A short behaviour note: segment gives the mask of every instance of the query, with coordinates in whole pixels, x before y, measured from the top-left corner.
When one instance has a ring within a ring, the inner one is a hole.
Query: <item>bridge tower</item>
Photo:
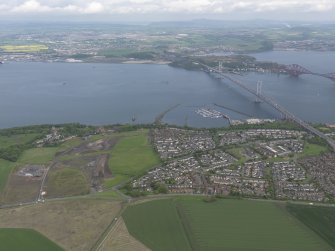
[[[263,82],[262,81],[258,81],[257,83],[256,96],[257,96],[255,101],[256,103],[260,103],[262,102],[260,98],[258,97],[262,95],[262,86]]]
[[[219,72],[222,72],[223,68],[223,64],[222,61],[219,61]]]

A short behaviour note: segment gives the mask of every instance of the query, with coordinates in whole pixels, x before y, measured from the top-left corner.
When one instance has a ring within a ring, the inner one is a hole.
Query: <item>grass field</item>
[[[105,198],[120,200],[122,199],[121,195],[117,192],[113,190],[109,190],[111,191],[105,191],[96,193],[91,197],[98,198]]]
[[[46,165],[51,162],[54,158],[55,154],[59,149],[58,147],[47,147],[45,148],[32,148],[24,151],[19,158],[17,162],[11,162],[0,159],[0,195],[2,192],[2,196],[0,196],[0,200],[6,203],[25,202],[31,201],[35,199],[38,193],[40,186],[41,179],[29,179],[25,177],[16,175],[16,172],[21,168],[26,165],[35,164],[41,164]],[[65,189],[66,187],[61,186],[59,189]],[[73,187],[77,188],[78,184]],[[10,174],[13,169],[12,175]]]
[[[140,175],[160,162],[159,158],[154,151],[147,138],[148,130],[133,131],[116,133],[109,135],[99,135],[91,137],[87,142],[79,138],[75,138],[55,147],[50,147],[32,148],[24,151],[21,155],[16,163],[11,163],[0,159],[0,192],[7,186],[6,193],[3,193],[1,200],[6,203],[23,202],[29,201],[35,199],[40,184],[38,180],[33,180],[29,182],[25,178],[15,175],[16,171],[28,164],[42,164],[46,166],[50,165],[52,161],[58,162],[57,169],[53,166],[50,170],[46,179],[47,197],[63,197],[68,196],[81,195],[89,193],[91,183],[88,171],[84,167],[97,156],[103,154],[110,154],[109,165],[112,175],[106,176],[104,186],[111,187],[121,183],[135,176]],[[112,140],[114,145],[108,149],[83,152],[76,150],[71,152],[74,147],[81,146],[97,140],[98,139]],[[6,139],[8,145],[15,142],[14,137],[10,140]],[[15,171],[9,180],[9,174],[15,167]],[[114,199],[116,194],[110,194]],[[64,154],[55,155],[65,151]],[[103,197],[107,197],[106,193]],[[69,149],[69,154],[66,153]]]
[[[233,48],[237,50],[248,51],[256,51],[262,48],[261,41],[259,40],[248,40],[232,37],[228,37],[223,40],[223,43],[225,46]]]
[[[54,147],[49,147],[47,148],[32,148],[24,151],[17,162],[11,162],[4,160],[0,159],[0,194],[3,194],[0,197],[0,201],[7,203],[24,202],[32,201],[36,198],[39,188],[41,180],[33,179],[29,181],[25,177],[21,176],[17,176],[15,173],[22,167],[28,164],[46,164],[52,160],[58,148]],[[15,170],[11,173],[11,172],[12,170]]]
[[[108,237],[104,243],[100,251],[150,251],[150,249],[149,249],[140,242],[130,235],[124,222],[122,218],[119,218],[115,226],[110,233]]]
[[[60,245],[69,251],[89,251],[90,249],[117,214],[121,208],[119,201],[113,201],[102,199],[93,199],[87,198],[85,199],[67,199],[48,202],[15,208],[0,209],[0,228],[31,228],[41,233],[51,240]],[[6,249],[6,251],[10,251],[13,249]],[[49,251],[49,249],[45,249],[42,251]],[[0,248],[3,246],[0,241]],[[25,251],[26,249],[19,249]]]
[[[244,200],[233,200],[229,199],[221,200],[211,203],[206,203],[199,197],[183,197],[183,198],[153,201],[133,206],[125,211],[124,218],[129,231],[136,238],[154,250],[186,250],[217,251],[221,250],[252,251],[280,251],[284,250],[291,251],[321,251],[332,250],[329,245],[312,231],[302,224],[288,213],[285,208],[274,203]],[[178,242],[174,240],[174,235],[183,236]],[[172,222],[176,225],[171,226]]]
[[[5,148],[16,145],[20,145],[25,144],[33,140],[41,134],[34,133],[30,133],[32,134],[21,134],[9,136],[0,136],[0,149]],[[0,160],[0,195],[3,190],[4,189],[11,171],[14,167],[15,166],[12,162],[1,159]]]
[[[104,182],[104,187],[108,188],[112,188],[112,187],[117,185],[129,179],[129,176],[125,175],[118,174],[112,174],[117,176],[114,176],[114,177],[110,179],[106,179]]]
[[[303,151],[300,155],[301,157],[312,156],[320,155],[322,152],[326,152],[329,150],[324,146],[318,145],[316,144],[306,143]]]
[[[36,200],[40,187],[41,183],[41,179],[32,179],[28,177],[20,176],[17,175],[12,172],[8,179],[7,183],[6,188],[4,191],[2,201],[3,202],[7,204],[17,203],[30,202]]]
[[[6,52],[10,52],[15,53],[19,52],[23,53],[27,53],[38,52],[48,50],[48,48],[46,45],[38,44],[33,44],[29,45],[4,45],[0,46],[0,49],[4,50]]]
[[[14,165],[13,163],[5,160],[0,159],[0,195],[1,193],[5,187],[7,182],[7,180],[12,169]]]
[[[37,133],[32,133],[30,134],[20,134],[8,136],[4,136],[0,135],[0,148],[5,148],[13,145],[24,144],[29,142],[33,140],[37,137],[41,135]]]
[[[137,50],[135,49],[105,49],[101,51],[100,50],[99,54],[107,57],[125,57],[130,54],[133,53],[137,52]]]
[[[246,161],[246,157],[241,154],[243,153],[241,153],[243,149],[244,148],[236,147],[234,148],[232,148],[226,149],[226,152],[230,154],[237,159],[236,165],[241,165],[245,163]]]
[[[186,251],[191,249],[181,222],[178,216],[178,213],[174,203],[172,200],[157,200],[141,204],[127,208],[123,215],[125,222],[130,233],[144,244],[153,250],[171,251],[172,250],[181,250]]]
[[[289,204],[287,207],[289,212],[296,217],[303,223],[324,239],[335,249],[335,208],[325,207],[309,206],[297,205]]]
[[[60,197],[80,195],[88,194],[90,190],[88,181],[86,177],[80,170],[72,168],[61,168],[63,169],[54,170],[50,171],[47,180],[47,197]]]
[[[75,147],[81,144],[82,142],[83,144],[83,140],[81,138],[77,137],[74,138],[69,140],[64,142],[65,143],[63,143],[58,147],[58,151],[63,151],[67,149]]]
[[[150,55],[155,52],[151,50],[140,50],[128,48],[124,49],[116,49],[112,48],[114,49],[104,49],[99,52],[99,56],[100,55],[108,57],[114,57],[118,58],[123,57],[131,58],[144,59],[150,59],[151,57]]]
[[[23,153],[20,157],[18,161],[18,163],[23,164],[45,164],[51,161],[54,157],[56,153],[59,149],[58,147],[46,147],[42,148],[32,148],[25,151]]]
[[[121,134],[121,138],[114,147],[111,152],[111,156],[109,160],[109,167],[114,178],[106,181],[105,185],[108,187],[115,185],[130,178],[131,177],[143,174],[147,170],[159,164],[160,162],[158,155],[154,151],[152,147],[148,141],[148,130],[139,130],[139,131]]]
[[[23,250],[28,251],[46,251],[44,250],[53,251],[63,251],[65,250],[36,231],[29,229],[0,229],[0,251],[9,251],[7,250],[15,251],[19,251]]]

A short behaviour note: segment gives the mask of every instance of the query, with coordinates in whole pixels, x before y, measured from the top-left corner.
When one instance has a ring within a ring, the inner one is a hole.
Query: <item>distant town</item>
[[[283,72],[283,67],[275,62],[259,62],[251,56],[245,56],[250,53],[277,50],[283,51],[288,50],[304,51],[308,50],[319,51],[335,51],[334,28],[331,24],[303,26],[284,27],[280,24],[264,24],[258,28],[249,29],[245,27],[237,27],[233,30],[223,23],[222,26],[210,25],[204,29],[201,22],[189,27],[180,26],[173,24],[150,24],[142,26],[130,25],[107,25],[87,26],[83,24],[71,25],[60,28],[56,25],[49,25],[47,29],[30,27],[27,31],[23,32],[19,27],[11,26],[10,32],[5,28],[0,28],[3,32],[0,36],[0,62],[20,61],[27,62],[66,62],[70,63],[87,62],[110,63],[146,63],[165,64],[190,69],[197,69],[189,63],[195,60],[201,60],[205,63],[221,61],[227,71],[240,72],[250,71],[265,72]]]

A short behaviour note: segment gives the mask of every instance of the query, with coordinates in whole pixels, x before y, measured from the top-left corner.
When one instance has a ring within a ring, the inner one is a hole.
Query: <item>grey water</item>
[[[228,107],[257,118],[280,118],[279,114],[266,104],[256,103],[254,97],[225,80],[218,80],[205,73],[173,68],[167,65],[64,63],[7,62],[0,66],[0,128],[37,124],[76,122],[97,125],[123,123],[152,123],[158,115],[176,104],[181,104],[165,115],[163,122],[171,124],[199,127],[218,127],[225,126],[229,123],[224,119],[203,118],[194,111],[204,106],[220,111],[234,119],[244,119],[248,117],[227,109],[218,107],[214,103]],[[335,123],[335,83],[325,78],[305,75],[298,78],[294,78],[284,75],[249,73],[242,76],[235,77],[255,88],[258,80],[263,81],[263,92],[267,95],[272,97],[292,112],[307,121]],[[334,65],[335,52],[326,54],[311,52],[303,52],[298,58],[296,54],[274,52],[254,54],[259,59],[290,63],[298,63],[321,72],[332,72]]]

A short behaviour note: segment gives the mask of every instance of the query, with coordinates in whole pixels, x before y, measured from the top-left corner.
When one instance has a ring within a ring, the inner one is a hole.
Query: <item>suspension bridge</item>
[[[294,122],[309,132],[327,141],[335,152],[335,140],[326,135],[310,125],[290,112],[271,98],[265,95],[260,92],[259,87],[255,90],[247,86],[240,81],[222,72],[221,66],[219,69],[197,62],[194,62],[206,68],[204,69],[210,73],[215,73],[226,79],[230,81],[239,87],[256,96],[258,100],[260,100],[265,103],[269,105],[282,114],[285,118]]]

